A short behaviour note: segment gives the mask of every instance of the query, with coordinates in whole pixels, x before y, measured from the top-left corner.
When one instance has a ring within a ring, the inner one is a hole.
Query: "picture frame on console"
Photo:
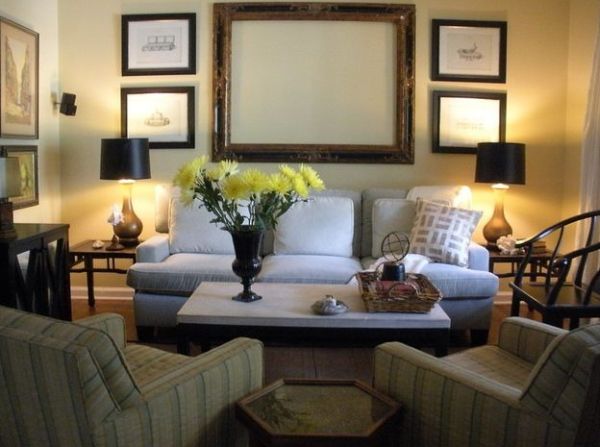
[[[505,139],[506,105],[506,93],[483,92],[432,91],[432,153],[476,154],[478,142],[501,142]]]
[[[149,138],[149,149],[170,149],[195,148],[195,88],[191,85],[181,87],[135,87],[121,88],[121,136],[131,138]]]
[[[10,198],[13,205],[13,209],[20,209],[35,206],[39,204],[39,188],[38,147],[30,145],[16,146],[6,146],[0,147],[0,155],[7,157],[14,157],[19,159],[20,169],[22,196]]]
[[[451,81],[505,83],[506,77],[507,22],[499,21],[482,21],[433,19],[432,27],[431,79],[438,81]]]
[[[34,31],[0,16],[0,138],[18,138],[37,139],[39,132],[39,34]]]
[[[122,76],[155,75],[196,74],[196,13],[182,13],[180,14],[148,14],[122,15]]]

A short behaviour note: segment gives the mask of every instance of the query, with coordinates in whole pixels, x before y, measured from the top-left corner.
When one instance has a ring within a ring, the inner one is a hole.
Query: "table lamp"
[[[506,219],[504,213],[504,197],[509,184],[525,184],[525,145],[520,143],[492,142],[478,143],[477,152],[475,182],[482,183],[492,183],[495,199],[494,214],[483,229],[483,234],[487,242],[487,246],[492,249],[496,249],[496,242],[499,237],[513,234],[512,228]]]
[[[16,236],[16,232],[13,223],[13,205],[8,198],[22,195],[21,187],[20,166],[18,158],[14,157],[0,157],[0,239],[9,239]]]
[[[101,140],[101,158],[100,179],[109,180],[117,180],[123,185],[124,189],[121,221],[113,225],[114,234],[118,239],[119,244],[116,244],[113,237],[113,243],[106,250],[118,250],[126,246],[134,246],[139,244],[139,237],[143,228],[142,222],[134,212],[132,201],[132,187],[135,180],[150,179],[149,145],[147,138],[115,138]]]

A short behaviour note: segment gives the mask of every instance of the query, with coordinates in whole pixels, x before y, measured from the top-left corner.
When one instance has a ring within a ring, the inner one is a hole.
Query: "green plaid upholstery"
[[[375,354],[374,387],[403,403],[403,416],[393,445],[410,446],[555,446],[598,445],[600,421],[600,325],[588,326],[568,333],[520,318],[510,318],[502,325],[499,346],[472,349],[469,354],[459,354],[439,359],[399,343],[386,343],[377,347]],[[523,378],[528,365],[531,365],[529,376]],[[484,366],[488,360],[492,366]],[[537,358],[537,363],[528,362]]]
[[[73,323],[62,322],[0,306],[0,445],[15,446],[241,446],[247,445],[247,433],[234,418],[233,402],[261,386],[263,379],[262,346],[258,341],[239,338],[196,358],[181,356],[142,346],[125,346],[123,321],[119,316],[99,316]],[[124,394],[124,376],[131,385],[136,399]],[[115,335],[115,341],[108,334]]]

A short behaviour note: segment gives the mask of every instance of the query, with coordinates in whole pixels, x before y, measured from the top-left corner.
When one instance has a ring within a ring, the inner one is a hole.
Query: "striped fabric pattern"
[[[488,345],[466,350],[446,357],[445,360],[472,372],[485,376],[490,379],[522,390],[535,364],[526,361],[511,353],[497,347]]]
[[[16,328],[28,333],[43,335],[68,342],[74,345],[84,346],[90,350],[90,354],[99,365],[101,373],[118,405],[124,407],[138,404],[142,402],[141,395],[126,365],[124,357],[111,337],[104,332],[93,327],[87,327],[8,308],[2,308],[0,319],[0,326]]]
[[[255,340],[237,339],[195,358],[169,354],[153,348],[129,346],[122,352],[111,338],[97,327],[103,327],[109,332],[124,338],[121,318],[96,317],[73,324],[0,307],[0,445],[15,446],[204,446],[247,446],[247,434],[234,417],[234,401],[261,387],[263,382],[262,343]],[[103,359],[112,348],[123,362],[120,367],[121,374],[133,374],[135,390],[143,390],[136,402],[126,398],[124,406],[116,399],[115,387],[120,388],[120,383],[113,380],[118,368],[113,363],[105,364]],[[133,364],[128,367],[129,355]]]
[[[416,206],[416,214],[410,237],[410,244],[411,252],[427,256],[434,261],[466,267],[468,266],[468,248],[473,233],[482,215],[481,211],[458,208],[418,199]]]
[[[548,346],[556,337],[566,335],[568,331],[536,321],[515,317],[507,317],[501,324],[500,328],[498,346],[502,349],[511,353],[530,363],[535,363],[544,352]]]
[[[485,371],[476,363],[483,363],[485,357],[496,356],[486,349],[475,349],[473,354],[467,357],[472,364],[460,366],[459,357],[438,359],[399,343],[388,343],[378,346],[375,352],[374,384],[376,388],[401,402],[404,412],[395,445],[410,446],[558,446],[597,445],[600,419],[600,325],[587,326],[565,334],[538,323],[534,324],[522,318],[511,318],[502,330],[501,342],[512,351],[505,358],[524,362],[535,357],[543,345],[547,344],[546,350],[538,359],[523,387],[515,381],[511,386],[499,379],[498,375],[507,372]],[[478,354],[483,356],[481,360],[473,360]]]

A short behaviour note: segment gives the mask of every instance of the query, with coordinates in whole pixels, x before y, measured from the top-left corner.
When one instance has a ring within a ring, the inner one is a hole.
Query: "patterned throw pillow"
[[[416,215],[410,238],[411,252],[427,256],[434,261],[466,267],[468,266],[468,248],[473,233],[482,215],[481,211],[462,209],[422,200],[418,200],[416,206]]]

